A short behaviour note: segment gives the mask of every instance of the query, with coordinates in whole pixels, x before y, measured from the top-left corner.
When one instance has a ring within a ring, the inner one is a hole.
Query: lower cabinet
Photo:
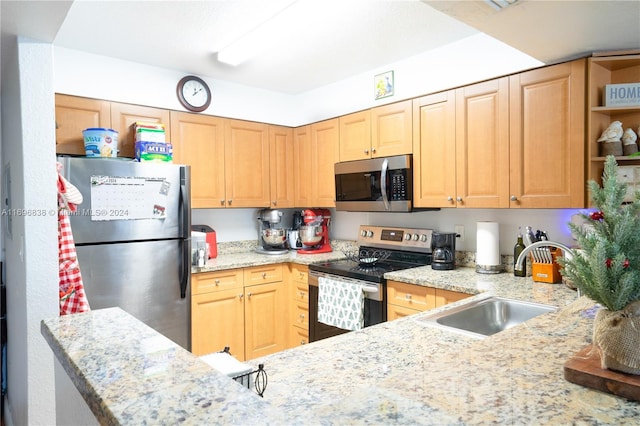
[[[406,283],[394,281],[387,281],[387,320],[391,321],[399,318],[442,306],[470,296],[470,294]]]
[[[198,356],[222,350],[225,346],[229,346],[232,354],[238,359],[242,361],[266,355],[286,349],[289,340],[287,314],[287,287],[282,275],[283,265],[264,265],[264,266],[196,274],[192,275],[192,352]],[[235,280],[228,278],[234,276]]]

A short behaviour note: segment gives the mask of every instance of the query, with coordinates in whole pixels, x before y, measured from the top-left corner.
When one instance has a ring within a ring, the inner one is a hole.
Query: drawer
[[[473,296],[470,294],[442,289],[436,289],[435,296],[436,294],[436,307],[440,307],[450,303],[451,303]]]
[[[307,330],[299,328],[300,327],[291,327],[290,347],[295,347],[307,344],[309,343],[309,334]]]
[[[240,269],[231,269],[227,270],[194,274],[193,273],[191,281],[191,294],[193,295],[206,293],[214,291],[233,289],[237,288],[241,289],[243,286],[243,271]]]
[[[291,264],[291,280],[295,282],[305,283],[306,285],[308,282],[308,266],[305,265]]]
[[[291,298],[295,301],[299,302],[303,302],[308,305],[309,297],[309,287],[308,283],[302,283],[295,281],[292,284],[293,297]]]
[[[292,320],[293,325],[308,330],[309,320],[309,312],[308,303],[296,302],[293,307]]]
[[[269,265],[263,265],[255,267],[244,268],[244,285],[248,286],[267,283],[280,282],[283,280],[283,268],[282,264],[273,264]]]
[[[387,300],[389,304],[400,306],[421,311],[436,308],[435,288],[392,281],[388,281],[387,286]]]

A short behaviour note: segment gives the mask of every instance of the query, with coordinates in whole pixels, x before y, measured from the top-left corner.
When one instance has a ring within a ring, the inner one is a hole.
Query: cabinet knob
[[[239,298],[241,301],[244,296],[244,294],[239,294]]]
[[[223,199],[220,200],[220,205],[223,206],[225,205],[225,200]]]
[[[365,154],[369,154],[369,150],[366,150],[365,148],[364,153]]]
[[[462,197],[458,196],[459,197],[456,197],[457,202],[462,202]]]
[[[372,148],[371,152],[375,154],[376,153],[376,149],[374,148]]]
[[[410,294],[406,294],[405,297],[405,299],[410,300],[411,300],[411,296],[412,297]]]
[[[214,282],[217,287],[220,283],[220,280],[219,279],[215,279]]]
[[[304,340],[304,339],[300,341],[300,344],[303,345],[307,343],[306,340]]]
[[[252,294],[250,291],[248,294],[247,292],[247,297],[250,298]]]
[[[513,201],[517,201],[518,199],[515,195],[511,195],[510,200]]]
[[[447,201],[452,202],[453,201],[453,197],[449,196],[447,197]]]
[[[263,272],[262,274],[262,278],[265,279],[266,279],[267,275],[266,272]]]
[[[228,205],[231,206],[232,202],[232,199],[229,199],[228,201]]]
[[[305,318],[305,315],[304,314],[300,314],[300,318],[303,319]]]

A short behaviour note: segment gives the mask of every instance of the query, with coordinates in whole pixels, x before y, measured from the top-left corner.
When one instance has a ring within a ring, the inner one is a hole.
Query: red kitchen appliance
[[[329,238],[329,233],[328,228],[331,216],[330,211],[326,209],[305,209],[302,211],[303,223],[299,230],[299,235],[303,245],[303,248],[296,251],[301,254],[307,254],[326,253],[332,251]]]
[[[209,250],[209,258],[211,259],[217,257],[217,239],[215,231],[210,226],[206,225],[192,225],[191,230],[197,232],[202,232],[206,234],[206,242],[208,246]]]

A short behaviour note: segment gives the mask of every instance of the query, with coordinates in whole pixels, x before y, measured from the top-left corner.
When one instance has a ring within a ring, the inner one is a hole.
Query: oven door
[[[318,283],[318,276],[324,274],[310,270],[308,281],[309,283],[309,341],[311,342],[346,333],[350,331],[325,324],[318,321],[318,296],[319,292]],[[367,283],[368,291],[365,292],[364,306],[364,327],[386,322],[387,318],[386,299],[386,286],[384,282],[382,283]],[[334,279],[339,280],[343,277],[333,275],[328,275]]]

